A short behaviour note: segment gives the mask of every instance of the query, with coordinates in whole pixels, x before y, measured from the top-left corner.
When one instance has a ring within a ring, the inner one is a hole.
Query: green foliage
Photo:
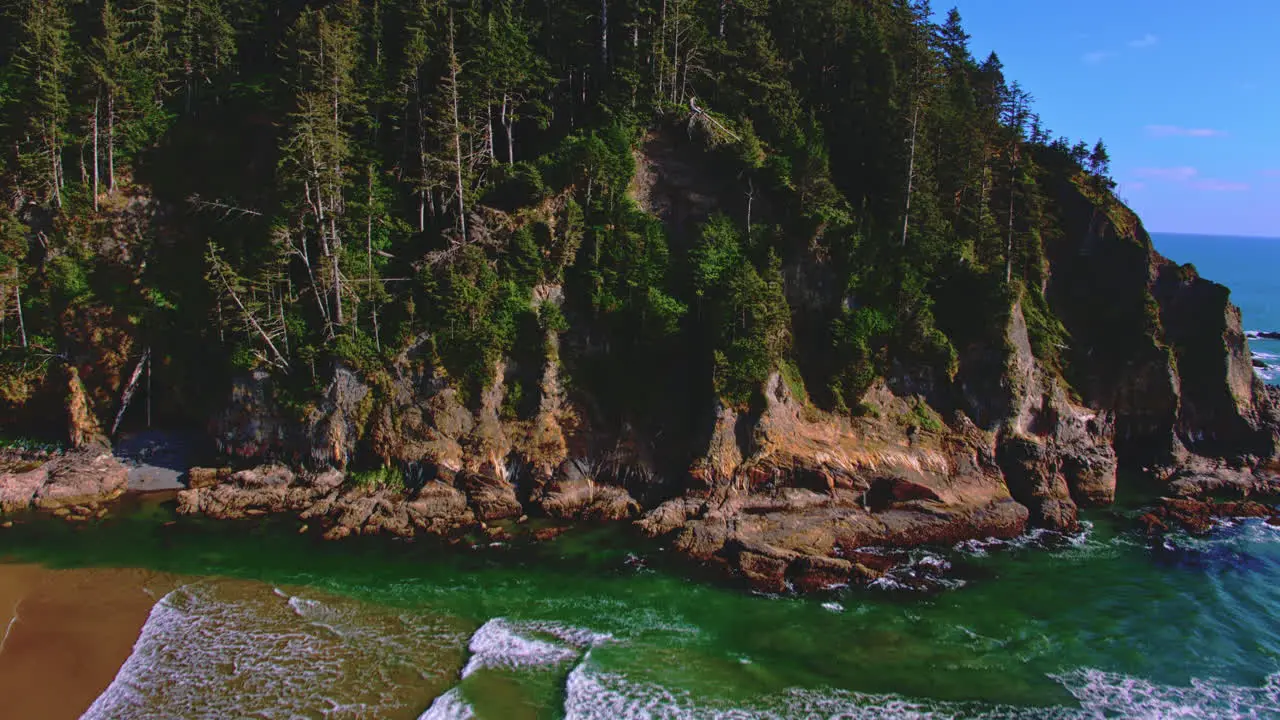
[[[521,318],[530,313],[528,289],[512,280],[503,280],[481,251],[473,246],[464,249],[458,260],[445,269],[423,279],[435,334],[436,348],[445,369],[457,380],[468,398],[477,398],[480,389],[490,382],[497,364],[512,348]]]
[[[831,388],[835,398],[844,408],[858,408],[861,403],[861,398],[877,377],[885,371],[885,345],[894,328],[885,313],[871,307],[861,307],[856,309],[846,309],[833,322],[832,334],[835,346],[835,356],[841,360],[841,365],[832,381]]]
[[[1028,335],[1033,353],[1045,366],[1060,376],[1065,376],[1067,369],[1066,359],[1071,343],[1070,335],[1059,319],[1051,311],[1046,300],[1037,288],[1023,288],[1021,293],[1023,314],[1026,322]]]
[[[1036,289],[1047,277],[1044,245],[1055,241],[1063,186],[1083,196],[1139,248],[1136,220],[1112,195],[1107,147],[1051,139],[996,56],[975,60],[957,12],[935,20],[924,2],[786,2],[610,4],[607,20],[582,3],[461,2],[403,0],[267,3],[18,0],[6,9],[0,35],[0,187],[19,210],[0,209],[0,289],[5,292],[2,344],[15,345],[18,291],[27,333],[52,348],[81,347],[76,310],[99,309],[141,346],[164,348],[175,383],[268,367],[295,408],[304,408],[336,362],[375,377],[399,357],[434,366],[472,402],[505,360],[510,383],[503,412],[516,418],[537,400],[537,376],[553,343],[565,373],[625,421],[687,412],[687,399],[711,390],[737,406],[751,405],[768,376],[779,371],[798,399],[860,414],[866,389],[893,368],[930,369],[938,380],[955,377],[959,347],[998,343],[1013,297],[1021,296],[1036,356],[1062,372],[1071,338]],[[1134,297],[1115,312],[1117,322],[1159,328],[1152,299]],[[581,26],[587,16],[606,23],[607,48]],[[556,297],[533,310],[534,289]],[[660,217],[637,206],[638,189]]]
[[[366,470],[348,471],[347,481],[352,487],[371,491],[383,489],[393,491],[404,491],[406,486],[405,475],[399,467],[393,465]]]
[[[941,432],[944,426],[936,412],[922,401],[917,400],[912,406],[910,411],[905,420],[908,426],[916,427],[931,432]]]
[[[778,369],[790,347],[790,309],[783,292],[780,264],[776,256],[771,254],[768,267],[762,273],[749,263],[740,262],[727,269],[712,291],[711,320],[714,364],[714,384],[717,394],[731,404],[746,406],[757,396],[769,375]]]
[[[541,304],[538,308],[538,322],[544,332],[559,333],[563,333],[569,329],[569,323],[562,310],[559,306],[550,302]]]
[[[49,278],[51,295],[62,305],[71,305],[89,298],[92,294],[88,273],[85,264],[75,258],[65,255],[58,255],[49,264]]]
[[[784,360],[780,366],[781,379],[786,383],[791,395],[802,405],[809,405],[810,401],[804,382],[803,377],[798,366],[791,360]]]
[[[716,213],[703,227],[699,238],[689,254],[694,295],[700,298],[719,285],[723,277],[736,265],[743,261],[738,233],[727,216]]]

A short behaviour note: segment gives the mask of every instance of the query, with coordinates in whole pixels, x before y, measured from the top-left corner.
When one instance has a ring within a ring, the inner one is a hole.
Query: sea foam
[[[251,583],[217,582],[188,585],[166,595],[154,606],[130,655],[110,685],[83,716],[88,719],[257,717],[266,719],[305,717],[344,718],[380,717],[410,709],[421,695],[424,679],[445,683],[452,669],[447,657],[460,658],[464,636],[429,617],[393,614],[352,601],[304,599],[270,592]]]
[[[463,679],[481,668],[494,668],[551,667],[576,659],[585,650],[614,640],[613,635],[553,622],[537,621],[520,622],[500,617],[486,622],[471,636],[468,646],[471,656],[462,672]]]
[[[974,702],[931,701],[890,694],[874,694],[835,690],[791,690],[738,706],[720,706],[700,701],[685,691],[637,681],[592,667],[589,657],[570,673],[566,686],[565,720],[681,720],[695,718],[713,720],[783,720],[787,718],[828,718],[845,720],[1098,720],[1105,718],[1152,720],[1169,718],[1237,720],[1280,717],[1280,675],[1271,676],[1261,688],[1250,688],[1194,679],[1188,687],[1162,685],[1120,674],[1083,669],[1052,677],[1078,700],[1080,707],[1025,707]]]
[[[472,720],[476,717],[474,710],[465,700],[460,688],[455,687],[437,698],[429,708],[420,716],[418,720]]]

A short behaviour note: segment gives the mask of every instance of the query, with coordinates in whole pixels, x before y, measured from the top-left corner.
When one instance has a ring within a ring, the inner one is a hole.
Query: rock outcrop
[[[351,487],[344,483],[344,473],[334,470],[313,474],[297,475],[287,467],[277,465],[260,467],[233,473],[225,473],[204,469],[194,469],[191,476],[202,478],[201,485],[178,493],[178,513],[186,515],[202,515],[217,519],[236,519],[285,514],[322,523],[327,538],[334,539],[354,535],[389,535],[409,537],[418,533],[445,536],[473,526],[477,521],[461,491],[442,482],[432,481],[415,491],[409,492],[380,488]],[[204,483],[205,478],[214,478],[212,484]]]
[[[779,374],[773,375],[766,389],[766,406],[751,431],[747,447],[739,447],[725,430],[733,413],[719,412],[706,456],[695,465],[696,489],[651,511],[639,522],[642,529],[655,536],[671,536],[675,547],[687,555],[736,573],[757,589],[776,593],[788,587],[812,587],[870,580],[875,573],[846,558],[864,547],[886,545],[902,547],[988,537],[1011,537],[1024,531],[1029,513],[1011,497],[994,462],[991,437],[963,420],[957,432],[905,431],[889,419],[852,421],[826,415],[799,403]],[[883,390],[884,414],[906,415],[908,408]]]
[[[0,472],[0,514],[36,510],[48,512],[65,517],[83,518],[101,514],[106,505],[120,497],[126,491],[128,483],[128,469],[107,451],[99,448],[88,448],[58,455],[43,463],[7,463],[9,470]]]

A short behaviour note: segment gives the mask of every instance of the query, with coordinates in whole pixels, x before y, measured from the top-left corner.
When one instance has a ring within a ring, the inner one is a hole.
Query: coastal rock
[[[792,587],[805,590],[852,580],[869,581],[880,572],[846,559],[848,554],[866,546],[887,545],[904,547],[986,537],[1011,537],[1025,530],[1029,511],[1011,498],[993,458],[988,435],[961,420],[952,432],[904,431],[887,416],[911,413],[910,405],[886,393],[879,401],[885,408],[881,420],[848,421],[801,405],[777,374],[766,384],[766,406],[750,432],[749,454],[724,478],[732,464],[706,460],[694,466],[710,469],[711,486],[700,480],[694,493],[663,503],[646,514],[637,525],[649,535],[668,536],[677,551],[737,576],[759,591],[777,593]],[[708,448],[731,456],[723,432],[717,429]],[[717,428],[726,425],[724,412],[719,414]]]
[[[32,504],[38,509],[52,511],[65,508],[86,507],[96,508],[101,505],[114,500],[125,492],[128,482],[128,468],[106,452],[82,451],[69,453],[52,461],[47,467],[48,479],[36,493]]]
[[[831,590],[848,585],[855,574],[861,579],[866,570],[856,568],[853,562],[840,558],[806,555],[796,559],[788,566],[789,584],[799,592],[808,593]]]
[[[514,518],[524,514],[523,507],[517,498],[514,486],[503,478],[473,473],[465,473],[460,476],[460,486],[464,491],[477,518],[486,521]]]
[[[306,443],[312,462],[319,467],[345,468],[354,454],[355,445],[363,433],[372,405],[371,391],[351,369],[339,365],[335,370],[323,397],[306,419]]]
[[[210,432],[219,451],[233,457],[248,458],[269,458],[286,456],[286,424],[274,399],[270,374],[264,370],[256,370],[251,373],[233,377],[229,399],[223,410],[210,423]]]
[[[1267,518],[1274,523],[1278,518],[1274,509],[1260,503],[1248,501],[1213,502],[1187,498],[1162,498],[1158,504],[1140,517],[1139,522],[1149,535],[1155,535],[1177,529],[1183,529],[1194,534],[1206,534],[1212,530],[1216,520],[1235,518]]]
[[[188,488],[195,489],[206,489],[226,481],[230,478],[231,472],[229,468],[212,468],[192,467],[187,472],[186,478]]]
[[[414,535],[414,527],[410,520],[410,515],[401,493],[384,490],[365,491],[355,490],[341,495],[328,514],[332,524],[323,536],[327,539],[337,539],[354,534],[367,535],[388,534],[403,537]]]
[[[551,517],[563,519],[585,519],[609,521],[633,518],[640,512],[640,506],[624,488],[596,481],[590,474],[593,470],[582,458],[564,463],[554,478],[540,489],[537,501],[542,511]]]
[[[466,495],[455,487],[439,481],[433,481],[425,484],[406,505],[409,521],[421,531],[437,535],[445,535],[455,530],[475,524],[476,518],[468,503]]]
[[[346,488],[343,472],[332,469],[321,473],[298,475],[285,466],[268,465],[232,473],[221,470],[211,473],[220,480],[214,485],[188,489],[178,493],[178,513],[186,515],[198,514],[217,519],[240,519],[265,515],[294,514],[304,520],[320,520],[326,529],[324,535],[328,540],[354,535],[374,535],[381,534],[409,537],[418,532],[443,535],[474,524],[475,518],[464,493],[440,481],[430,481],[410,497],[401,490]]]
[[[93,411],[91,403],[76,367],[68,365],[66,369],[66,378],[67,386],[66,405],[68,417],[68,437],[70,445],[73,449],[88,448],[109,448],[110,445]]]
[[[0,474],[0,514],[20,512],[30,508],[37,492],[48,481],[48,471],[44,465],[25,472]]]
[[[1077,507],[1071,498],[1060,456],[1046,443],[1031,437],[1011,437],[1003,440],[998,447],[997,456],[1010,491],[1015,499],[1029,509],[1033,524],[1057,530],[1073,529],[1077,524]]]

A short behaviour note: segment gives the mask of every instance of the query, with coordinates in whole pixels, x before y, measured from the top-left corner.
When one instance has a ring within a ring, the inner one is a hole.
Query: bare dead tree
[[[120,404],[109,435],[114,437],[133,398],[143,371],[144,367],[148,367],[148,377],[151,349],[147,348],[136,365],[122,392]]]
[[[188,204],[198,211],[214,211],[222,213],[222,220],[234,216],[248,216],[261,217],[262,213],[252,209],[233,205],[217,200],[208,201],[202,199],[198,194],[194,194],[188,198]]]
[[[246,290],[245,284],[219,255],[216,246],[211,246],[207,255],[208,262],[210,266],[209,278],[236,307],[245,323],[263,341],[270,352],[269,357],[258,352],[259,358],[281,370],[288,370],[289,362],[279,350],[274,340],[285,332],[283,319],[274,324],[270,319],[260,321],[256,307],[259,303],[251,299],[249,301],[255,308],[251,308],[242,297]]]

